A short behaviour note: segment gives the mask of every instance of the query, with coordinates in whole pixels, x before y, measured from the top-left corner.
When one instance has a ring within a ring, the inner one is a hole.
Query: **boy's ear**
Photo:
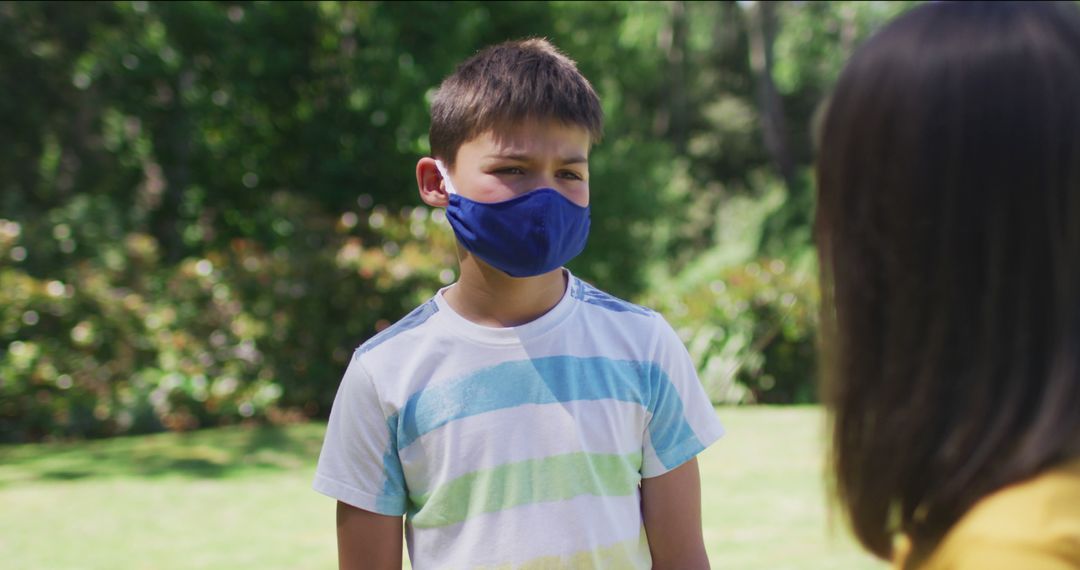
[[[442,176],[436,165],[436,159],[429,157],[423,157],[417,162],[416,175],[419,193],[423,202],[429,206],[443,208],[447,207],[449,202],[449,195],[445,188]]]

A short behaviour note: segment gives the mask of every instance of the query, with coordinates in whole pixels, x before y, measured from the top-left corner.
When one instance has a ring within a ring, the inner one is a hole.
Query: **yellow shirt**
[[[978,502],[948,533],[920,570],[1080,570],[1080,459],[1075,459],[1026,481],[1001,489]],[[902,546],[893,567],[901,570],[907,554]]]

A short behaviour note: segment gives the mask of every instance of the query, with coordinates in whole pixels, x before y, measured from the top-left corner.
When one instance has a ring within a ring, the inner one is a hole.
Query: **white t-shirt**
[[[694,457],[724,433],[700,383],[685,347],[666,321],[656,312],[622,301],[568,274],[569,285],[561,301],[545,315],[520,327],[494,328],[474,324],[453,311],[440,293],[357,349],[337,392],[313,486],[317,491],[358,508],[386,515],[405,515],[409,556],[414,568],[651,568],[651,561],[640,510],[640,479],[661,475]]]

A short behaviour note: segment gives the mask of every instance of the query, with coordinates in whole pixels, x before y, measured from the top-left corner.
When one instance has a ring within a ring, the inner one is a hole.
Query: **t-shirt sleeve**
[[[650,395],[648,405],[649,417],[644,440],[642,476],[647,478],[661,475],[687,462],[721,437],[724,431],[701,384],[690,356],[681,340],[668,323],[657,314],[657,325],[660,330],[655,369],[650,371]]]
[[[333,404],[313,484],[314,490],[358,508],[385,515],[396,516],[405,514],[407,500],[406,487],[398,454],[394,427],[387,418],[371,377],[357,358],[353,358],[343,377]]]

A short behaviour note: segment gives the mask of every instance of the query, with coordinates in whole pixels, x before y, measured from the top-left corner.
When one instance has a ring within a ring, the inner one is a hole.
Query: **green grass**
[[[824,417],[819,407],[797,407],[719,408],[718,413],[728,433],[700,456],[703,503],[703,530],[712,566],[719,569],[776,570],[883,570],[888,566],[859,550],[842,523],[838,510],[830,517],[824,482]]]
[[[83,443],[0,447],[0,558],[5,568],[34,569],[325,569],[335,568],[334,502],[309,489],[324,426],[310,424],[278,428],[227,428],[184,434],[162,434]],[[881,569],[885,566],[860,553],[839,525],[830,533],[822,484],[821,416],[817,408],[720,408],[728,435],[701,456],[705,536],[714,568],[759,569]]]

